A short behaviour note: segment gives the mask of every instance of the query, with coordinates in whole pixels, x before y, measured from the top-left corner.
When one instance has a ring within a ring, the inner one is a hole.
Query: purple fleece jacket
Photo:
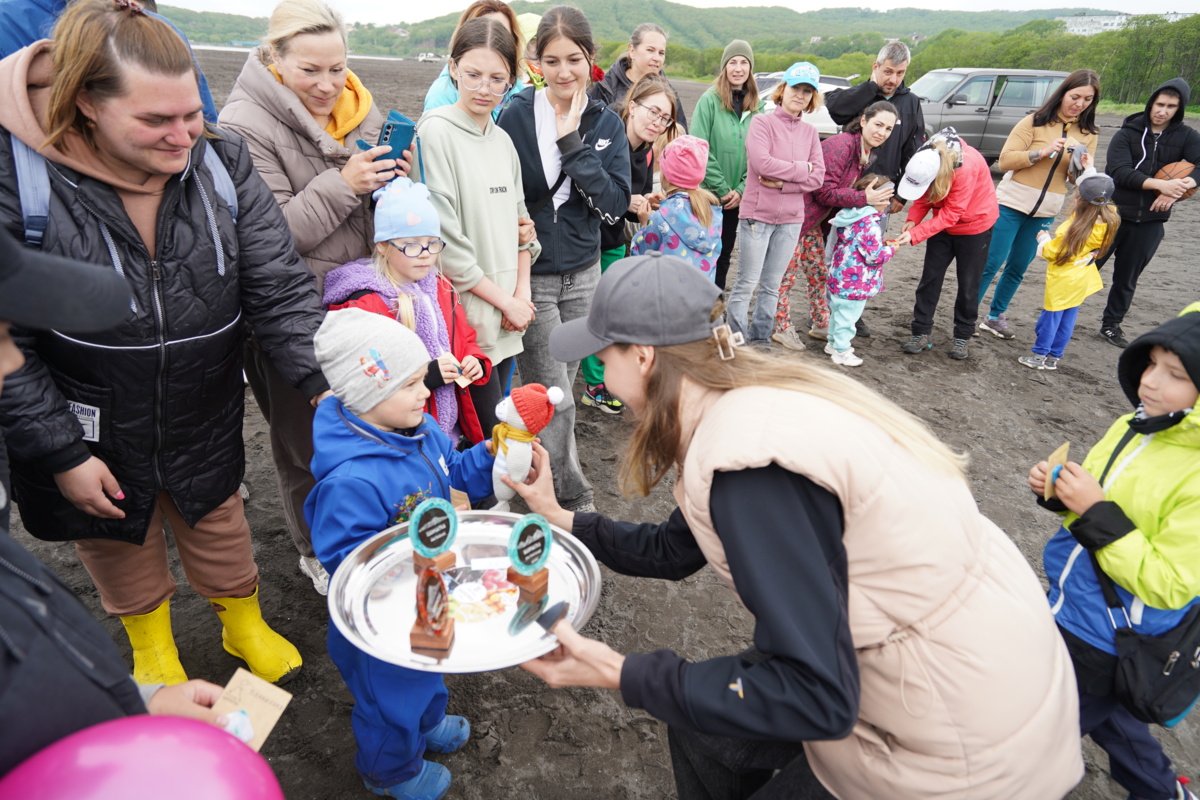
[[[773,224],[801,223],[805,217],[805,195],[821,187],[825,169],[818,133],[814,127],[787,113],[780,105],[772,112],[755,115],[751,121],[746,140],[747,162],[747,177],[739,213],[740,219]],[[760,184],[759,178],[784,181],[781,189],[770,188]]]
[[[865,191],[849,188],[862,174],[868,174],[878,155],[873,149],[869,154],[866,167],[860,166],[861,133],[840,133],[825,140],[821,145],[825,168],[825,173],[821,186],[807,198],[802,234],[806,234],[823,221],[828,232],[828,223],[840,208],[858,208],[866,205]]]

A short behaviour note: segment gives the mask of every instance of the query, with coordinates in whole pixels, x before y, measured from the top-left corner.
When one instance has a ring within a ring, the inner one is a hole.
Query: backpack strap
[[[47,225],[50,199],[50,182],[45,158],[27,145],[14,134],[10,134],[18,184],[19,197],[23,219],[25,242],[31,246],[40,248]]]
[[[214,188],[229,208],[233,219],[236,224],[238,215],[238,201],[235,186],[227,168],[210,142],[206,142],[203,160],[211,175],[214,184]]]

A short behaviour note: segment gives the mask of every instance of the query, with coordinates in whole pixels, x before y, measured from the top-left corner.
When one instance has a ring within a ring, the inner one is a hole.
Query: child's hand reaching
[[[453,383],[460,375],[459,367],[456,360],[453,355],[449,353],[445,353],[436,359],[441,376],[445,384]]]
[[[1035,464],[1031,469],[1028,476],[1028,483],[1032,491],[1040,497],[1044,497],[1049,466],[1047,461],[1043,460]]]
[[[1055,483],[1056,495],[1069,510],[1079,515],[1086,513],[1094,504],[1105,500],[1103,489],[1095,478],[1081,466],[1074,462],[1066,462]]]
[[[482,366],[476,357],[472,356],[467,356],[461,361],[462,375],[472,383],[474,383],[483,377],[484,371]]]
[[[1047,231],[1042,230],[1037,233],[1036,239],[1039,243],[1043,244],[1051,240],[1051,234]]]

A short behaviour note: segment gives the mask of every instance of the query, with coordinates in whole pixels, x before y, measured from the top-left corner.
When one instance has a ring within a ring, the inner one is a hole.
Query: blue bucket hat
[[[815,91],[819,91],[819,71],[816,66],[808,62],[797,62],[786,70],[782,79],[788,86],[794,87],[800,84],[809,84]]]

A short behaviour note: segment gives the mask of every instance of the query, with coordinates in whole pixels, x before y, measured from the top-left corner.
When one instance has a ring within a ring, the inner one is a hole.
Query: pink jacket
[[[739,213],[741,219],[773,224],[801,223],[804,219],[806,194],[821,187],[825,171],[822,149],[816,129],[777,106],[770,114],[756,114],[751,121],[746,140],[747,162],[747,177]],[[759,176],[769,180],[783,180],[783,189],[767,188],[759,182]]]
[[[937,204],[928,203],[928,193],[912,203],[907,218],[908,222],[919,223],[910,230],[912,244],[915,245],[943,231],[951,235],[969,235],[982,233],[992,228],[999,216],[999,207],[990,169],[986,161],[976,149],[963,142],[963,163],[955,172],[948,194]],[[931,219],[921,222],[931,209],[934,215]]]

